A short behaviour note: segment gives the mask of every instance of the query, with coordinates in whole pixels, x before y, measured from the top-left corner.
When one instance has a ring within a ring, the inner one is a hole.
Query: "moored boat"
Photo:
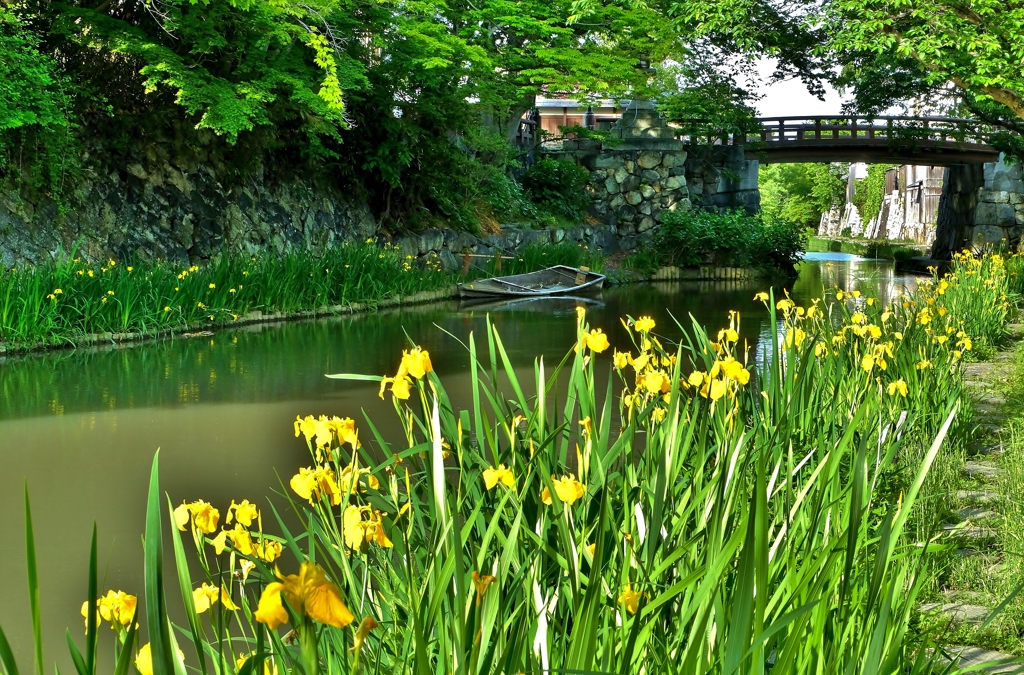
[[[557,265],[539,271],[523,274],[484,279],[458,284],[460,298],[509,297],[535,297],[552,296],[601,290],[606,277],[585,268],[577,268],[561,265]]]

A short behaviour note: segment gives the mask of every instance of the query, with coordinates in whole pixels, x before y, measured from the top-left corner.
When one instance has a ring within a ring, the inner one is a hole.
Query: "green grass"
[[[10,350],[50,345],[72,344],[84,335],[102,333],[140,333],[170,329],[186,329],[231,322],[251,311],[292,313],[358,303],[371,305],[389,298],[445,288],[460,280],[459,275],[443,272],[439,259],[429,259],[422,270],[403,257],[397,247],[366,242],[345,244],[314,252],[291,252],[281,256],[219,257],[204,267],[190,267],[164,262],[111,261],[94,265],[72,258],[51,264],[0,271],[0,341]],[[603,261],[601,255],[578,246],[565,243],[552,246],[530,245],[504,266],[503,274],[531,271],[553,264],[586,265],[599,270]],[[471,278],[484,272],[472,270]]]

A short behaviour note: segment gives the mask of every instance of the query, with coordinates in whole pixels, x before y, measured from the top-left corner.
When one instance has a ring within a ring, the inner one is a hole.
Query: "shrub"
[[[795,264],[806,243],[806,234],[800,226],[780,219],[753,215],[738,210],[714,213],[703,211],[671,212],[666,214],[653,244],[667,265],[694,266],[707,263],[738,266],[769,265],[782,268]]]
[[[523,185],[530,194],[533,201],[541,208],[557,216],[574,221],[579,221],[584,218],[591,202],[591,196],[587,189],[590,174],[586,169],[570,161],[561,161],[549,158],[545,158],[533,165],[523,177]]]

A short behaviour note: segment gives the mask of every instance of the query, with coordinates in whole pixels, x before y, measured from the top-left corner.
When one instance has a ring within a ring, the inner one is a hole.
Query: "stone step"
[[[983,461],[969,461],[965,463],[964,468],[965,473],[969,476],[989,479],[993,479],[999,476],[1001,472],[1001,468],[996,464],[990,461],[981,460]]]
[[[977,455],[997,455],[1003,451],[1003,444],[1000,442],[991,443],[973,442],[967,447],[968,454]]]
[[[947,590],[942,593],[948,603],[963,603],[975,605],[985,605],[990,602],[989,596],[985,593],[976,591],[964,590]]]
[[[959,523],[947,523],[942,526],[943,533],[947,536],[958,540],[967,541],[977,544],[991,541],[997,538],[998,534],[996,530],[988,527],[979,526],[969,522],[961,522]]]
[[[981,506],[989,506],[998,503],[1000,496],[998,492],[991,490],[958,490],[956,493],[956,498],[961,501]]]
[[[992,423],[989,420],[983,419],[974,427],[976,435],[981,436],[995,436],[1004,431],[1003,425],[998,423]]]
[[[1012,361],[1015,359],[1015,352],[1011,351],[1004,351],[998,353],[993,357],[992,362],[997,363],[1004,363]]]
[[[1024,659],[1008,654],[973,646],[951,645],[945,649],[946,654],[953,659],[959,668],[981,667],[976,672],[995,674],[1024,673]],[[1016,663],[996,665],[1005,660],[1017,659]]]
[[[920,612],[928,614],[939,614],[950,621],[957,624],[980,625],[988,618],[992,609],[986,606],[960,603],[927,603],[920,606]]]
[[[965,375],[967,378],[984,377],[995,370],[995,365],[990,362],[980,362],[978,363],[969,363],[964,368]]]
[[[1006,405],[1007,399],[1003,396],[999,394],[989,394],[989,395],[982,397],[974,403],[975,408],[987,407],[992,408],[1000,408]]]
[[[994,511],[976,507],[968,507],[958,510],[958,516],[964,521],[969,521],[973,523],[978,523],[982,522],[999,520],[1002,516]]]

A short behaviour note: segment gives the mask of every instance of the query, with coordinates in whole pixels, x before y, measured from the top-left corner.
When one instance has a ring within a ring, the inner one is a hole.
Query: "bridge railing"
[[[680,135],[683,140],[699,144],[740,144],[753,145],[802,144],[813,145],[834,143],[847,144],[871,144],[880,142],[973,145],[986,145],[993,128],[975,120],[943,117],[889,116],[790,116],[781,117],[757,118],[757,125],[744,132],[722,135],[715,133],[710,121],[706,132],[701,129],[701,120],[688,120],[686,128]]]

